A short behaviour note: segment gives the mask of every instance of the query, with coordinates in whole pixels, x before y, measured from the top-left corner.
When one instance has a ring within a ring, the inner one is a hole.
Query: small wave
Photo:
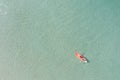
[[[8,6],[4,4],[1,4],[0,2],[0,17],[2,15],[6,15],[7,13]]]

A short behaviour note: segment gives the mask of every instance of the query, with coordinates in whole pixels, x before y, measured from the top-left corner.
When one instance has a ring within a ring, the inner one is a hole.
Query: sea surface
[[[0,80],[120,80],[120,23],[120,0],[0,0]],[[79,52],[87,58],[88,63],[84,63],[77,59],[74,55],[75,52]]]

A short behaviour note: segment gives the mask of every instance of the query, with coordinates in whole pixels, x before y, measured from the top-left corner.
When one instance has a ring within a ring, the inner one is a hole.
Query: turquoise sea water
[[[120,31],[120,1],[116,0],[0,0],[0,80],[119,80],[120,78],[119,74],[120,74],[120,35],[119,37]],[[79,61],[73,54],[77,51],[84,55],[89,61],[89,63],[85,64]]]

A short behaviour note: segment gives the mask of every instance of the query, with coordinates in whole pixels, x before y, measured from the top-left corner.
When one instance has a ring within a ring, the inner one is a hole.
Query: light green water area
[[[0,0],[0,80],[120,80],[120,40],[120,0]],[[85,64],[78,60],[74,55],[76,51],[81,53],[87,58],[89,62]]]

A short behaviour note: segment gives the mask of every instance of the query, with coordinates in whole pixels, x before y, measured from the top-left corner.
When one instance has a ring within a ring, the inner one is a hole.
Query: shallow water
[[[120,7],[119,1],[115,0],[96,0],[56,0],[16,0],[2,0],[0,4],[5,5],[0,8],[3,12],[1,13],[8,12],[4,15],[0,15],[0,73],[0,79],[3,80],[61,80],[79,80],[77,79],[84,80],[116,80],[120,79],[119,72],[120,74],[120,68],[119,70],[120,65],[119,60],[120,62],[120,36],[119,38],[120,30],[120,11],[119,7]],[[89,63],[85,64],[79,61],[73,54],[77,51],[84,55],[89,61]]]

